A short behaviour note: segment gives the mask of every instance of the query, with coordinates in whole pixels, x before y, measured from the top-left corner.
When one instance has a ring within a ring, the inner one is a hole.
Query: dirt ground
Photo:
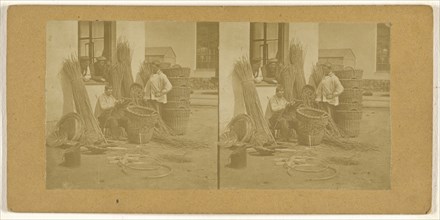
[[[191,106],[192,112],[189,123],[187,133],[183,137],[190,139],[201,141],[208,144],[205,148],[193,149],[175,148],[151,141],[149,143],[141,145],[129,144],[125,142],[119,142],[119,147],[128,148],[125,150],[114,150],[108,151],[103,154],[88,154],[84,151],[81,155],[81,165],[76,168],[69,168],[57,165],[62,161],[62,155],[63,151],[59,149],[47,148],[47,189],[137,189],[141,188],[156,189],[196,189],[217,188],[217,163],[218,113],[217,106],[204,106]],[[140,160],[147,163],[153,162],[153,158],[159,159],[161,163],[171,168],[172,170],[171,174],[165,177],[159,178],[147,178],[147,176],[154,176],[167,173],[168,169],[165,167],[151,171],[127,169],[122,170],[120,166],[110,163],[109,157],[116,156],[121,156],[128,153],[133,154],[141,154],[147,156]]]
[[[311,189],[315,188],[326,189],[390,189],[390,150],[391,146],[390,129],[390,113],[389,108],[365,108],[361,123],[361,132],[357,140],[364,143],[368,143],[374,145],[374,149],[366,150],[348,150],[323,144],[311,147],[303,146],[293,143],[288,144],[286,148],[269,156],[258,156],[254,149],[248,149],[247,156],[247,167],[240,169],[234,169],[226,166],[229,162],[229,156],[232,150],[224,149],[220,149],[220,188],[227,188],[231,189],[248,188],[280,189],[293,188],[304,188]],[[309,163],[327,164],[331,169],[325,169],[325,166],[306,167],[300,168],[318,172],[291,171],[289,175],[281,160],[290,158],[293,156],[306,156],[318,159]]]

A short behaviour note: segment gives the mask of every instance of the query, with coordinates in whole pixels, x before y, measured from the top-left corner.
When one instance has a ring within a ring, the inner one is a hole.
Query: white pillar
[[[219,77],[219,100],[220,98],[219,114],[220,132],[222,132],[233,116],[241,113],[245,113],[244,102],[242,95],[241,85],[239,83],[233,87],[232,73],[233,73],[234,64],[241,56],[249,56],[250,36],[250,23],[246,22],[221,22],[219,25],[219,64],[220,68]],[[237,96],[233,95],[237,93]]]
[[[73,55],[76,56],[78,53],[78,21],[48,21],[46,28],[46,80],[45,84],[46,94],[46,121],[50,121],[59,120],[62,115],[74,111],[72,91],[68,89],[64,91],[61,85],[60,76],[59,74],[62,68],[63,61]]]

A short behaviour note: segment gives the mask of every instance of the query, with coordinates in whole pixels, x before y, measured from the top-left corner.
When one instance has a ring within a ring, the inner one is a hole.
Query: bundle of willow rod
[[[141,82],[137,81],[136,82],[140,84],[144,87],[148,81],[153,71],[153,66],[152,64],[147,62],[143,62],[140,66],[138,74],[140,76]]]
[[[113,96],[118,100],[122,98],[122,89],[123,71],[126,69],[124,65],[118,62],[112,66],[111,72],[113,91]]]
[[[91,144],[105,140],[100,128],[98,122],[94,116],[90,103],[89,97],[88,95],[82,79],[80,63],[76,57],[72,55],[70,58],[64,60],[63,65],[61,72],[61,79],[68,83],[70,83],[74,100],[76,111],[82,119],[84,123],[85,127],[85,131],[82,140],[87,143]]]
[[[312,73],[309,80],[309,85],[313,86],[316,89],[324,76],[322,69],[318,64],[312,66]]]
[[[255,123],[256,127],[256,134],[254,138],[259,145],[271,144],[275,144],[275,140],[270,130],[268,123],[265,118],[263,113],[259,99],[253,79],[253,73],[251,65],[247,57],[243,57],[237,61],[234,66],[233,74],[237,76],[240,80],[242,85],[243,96],[245,104],[247,114],[252,118]]]
[[[294,91],[293,95],[295,99],[300,99],[300,96],[303,88],[306,84],[306,82],[304,72],[304,61],[306,53],[306,52],[302,44],[298,41],[294,39],[290,42],[289,54],[290,66],[290,72],[294,81],[294,87],[295,91]]]
[[[117,45],[116,53],[117,57],[117,63],[120,67],[119,68],[122,72],[119,73],[122,74],[121,89],[121,95],[124,97],[130,97],[130,88],[133,82],[134,82],[132,74],[131,64],[132,60],[132,52],[130,48],[130,46],[127,40],[123,39],[119,39]]]
[[[287,101],[291,102],[295,100],[295,95],[294,95],[296,91],[294,88],[295,76],[295,74],[291,74],[291,69],[292,69],[290,65],[285,65],[287,66],[282,65],[280,69],[280,75],[282,79],[280,83],[281,83],[284,88],[285,94],[284,92],[284,97],[285,97]]]

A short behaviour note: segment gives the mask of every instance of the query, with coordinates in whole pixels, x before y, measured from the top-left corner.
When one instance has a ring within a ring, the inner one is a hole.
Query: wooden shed
[[[146,47],[145,52],[145,60],[146,62],[159,61],[162,63],[168,63],[172,65],[176,64],[176,55],[172,47]]]
[[[318,59],[318,63],[322,64],[325,63],[329,62],[335,66],[349,66],[355,68],[356,66],[356,57],[352,50],[350,49],[319,49]]]

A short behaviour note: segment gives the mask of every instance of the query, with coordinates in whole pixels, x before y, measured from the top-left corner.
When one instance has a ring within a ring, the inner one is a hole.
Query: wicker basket
[[[355,69],[350,67],[345,67],[344,69],[340,70],[335,70],[333,71],[338,78],[341,79],[362,79],[363,74],[363,70],[359,69]]]
[[[353,102],[351,103],[340,103],[338,104],[340,105],[336,106],[336,110],[347,111],[362,111],[362,103]]]
[[[303,145],[310,146],[314,146],[320,144],[323,138],[325,131],[325,127],[328,123],[328,116],[327,112],[320,110],[312,108],[298,108],[296,116],[299,121],[297,135],[298,133],[298,142]]]
[[[179,108],[182,107],[189,108],[190,106],[190,101],[188,100],[182,99],[184,100],[174,101],[168,101],[166,102],[168,103],[164,104],[164,108],[169,109]]]
[[[167,95],[167,99],[170,101],[190,100],[191,90],[191,88],[187,87],[173,87],[169,93]]]
[[[153,109],[141,106],[132,105],[127,107],[126,111],[126,115],[129,120],[127,128],[127,134],[129,142],[134,143],[142,144],[144,143],[148,143],[152,136],[154,128],[159,116],[157,112]]]
[[[340,81],[342,85],[345,89],[362,89],[362,80],[360,79],[340,79]]]
[[[167,68],[161,69],[164,74],[168,77],[189,77],[190,75],[190,68],[184,68],[178,67],[176,68]]]
[[[335,114],[335,121],[340,129],[343,131],[343,134],[349,137],[356,137],[359,135],[360,129],[360,124],[362,116],[362,111],[347,111],[337,110]]]
[[[362,90],[360,89],[344,89],[344,90],[340,96],[339,97],[339,101],[343,103],[362,103]]]
[[[188,87],[190,86],[189,81],[190,78],[186,77],[168,77],[169,80],[173,87]]]
[[[182,135],[185,134],[187,129],[190,115],[191,112],[189,108],[179,107],[181,108],[167,109],[163,109],[163,118],[164,122],[178,135]]]

